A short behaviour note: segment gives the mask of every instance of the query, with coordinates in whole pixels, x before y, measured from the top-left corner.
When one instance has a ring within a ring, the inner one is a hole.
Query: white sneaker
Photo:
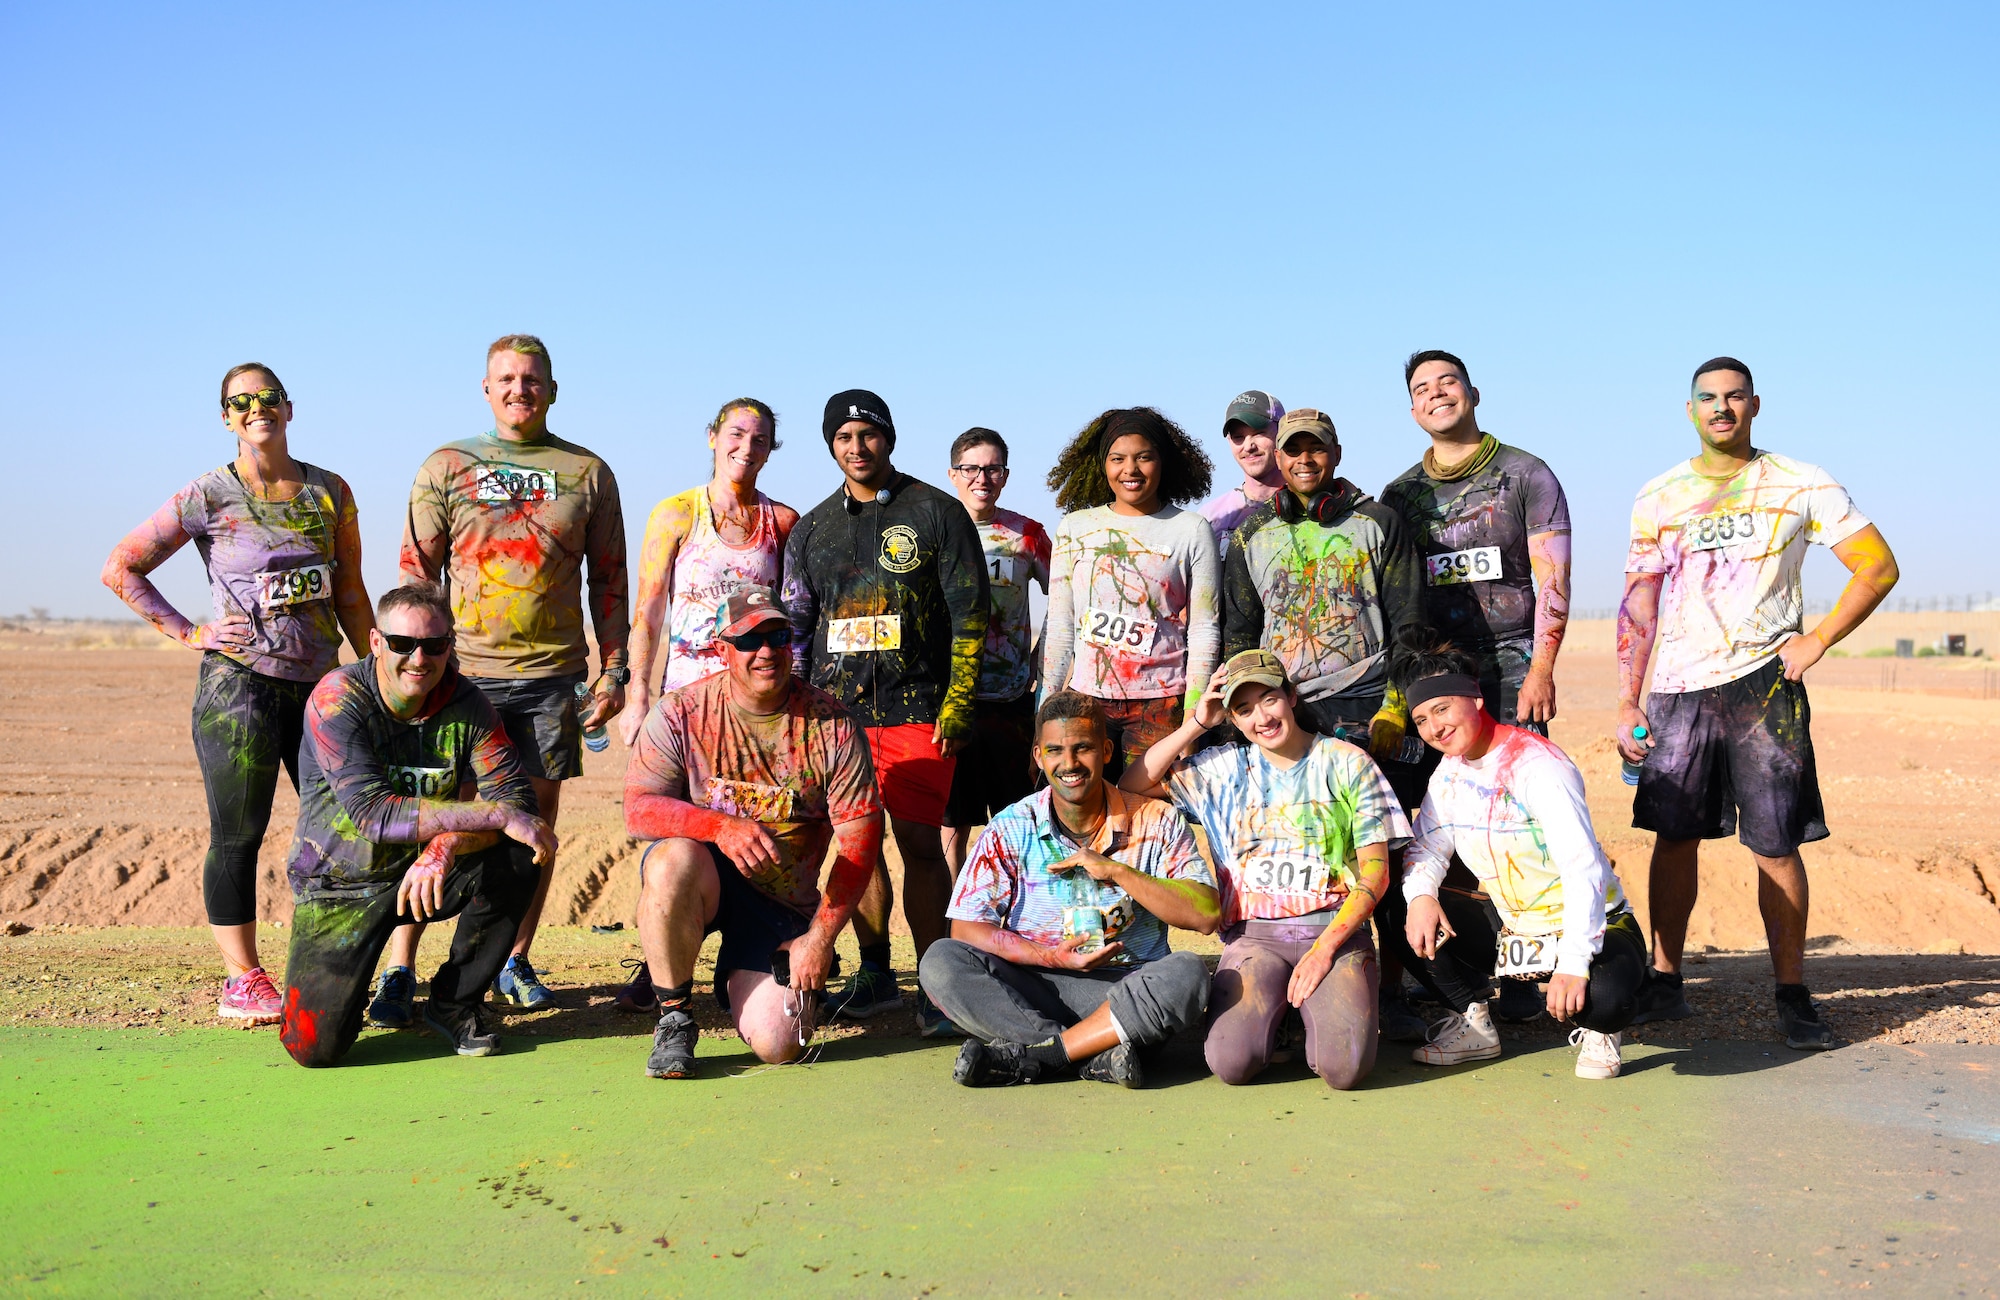
[[[1570,1036],[1570,1045],[1581,1047],[1575,1069],[1576,1077],[1584,1079],[1610,1079],[1618,1076],[1622,1067],[1621,1051],[1622,1034],[1605,1034],[1578,1027]]]
[[[1483,1002],[1473,1002],[1464,1014],[1449,1013],[1430,1030],[1428,1043],[1412,1051],[1412,1060],[1420,1064],[1443,1066],[1472,1061],[1495,1059],[1503,1055],[1499,1036],[1491,1020],[1488,1005]]]

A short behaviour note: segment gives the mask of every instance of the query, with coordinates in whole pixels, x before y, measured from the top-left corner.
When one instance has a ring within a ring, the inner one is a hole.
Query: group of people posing
[[[1298,1053],[1333,1088],[1357,1086],[1387,1038],[1434,1066],[1498,1057],[1496,1021],[1549,1015],[1572,1026],[1580,1078],[1615,1077],[1628,1025],[1692,1014],[1678,975],[1702,841],[1736,833],[1755,858],[1784,1041],[1803,1050],[1833,1043],[1802,980],[1808,886],[1798,846],[1825,836],[1802,673],[1881,602],[1898,576],[1888,545],[1824,470],[1751,445],[1758,400],[1748,366],[1724,356],[1696,368],[1687,407],[1700,448],[1637,495],[1619,623],[1619,750],[1637,777],[1633,825],[1654,831],[1649,944],[1593,831],[1580,772],[1547,737],[1569,598],[1570,522],[1561,484],[1545,462],[1482,431],[1466,363],[1440,350],[1412,355],[1403,378],[1429,450],[1374,498],[1338,474],[1342,443],[1329,415],[1247,391],[1228,404],[1221,429],[1244,480],[1211,500],[1211,461],[1186,431],[1154,408],[1106,410],[1068,441],[1047,478],[1062,515],[1055,532],[999,505],[1010,471],[1002,435],[972,427],[949,446],[950,494],[899,471],[888,403],[858,388],[828,399],[820,429],[843,482],[804,515],[757,490],[779,421],[755,398],[725,403],[707,429],[713,477],[657,505],[647,523],[632,600],[617,482],[602,459],[548,431],[557,386],[542,342],[509,334],[487,350],[492,431],[432,452],[409,496],[398,585],[372,606],[362,583],[355,501],[340,477],[289,454],[290,397],[268,366],[235,366],[220,392],[237,457],[188,485],[113,551],[104,580],[162,632],[203,652],[193,732],[212,817],[203,894],[227,971],[219,1014],[271,1023],[301,1064],[337,1062],[365,1024],[431,1027],[465,1056],[497,1050],[487,993],[529,1009],[552,1001],[529,955],[553,866],[561,786],[612,723],[630,750],[623,808],[641,854],[638,929],[644,955],[616,1004],[656,1018],[647,1073],[677,1079],[695,1072],[694,969],[706,935],[720,932],[713,993],[760,1059],[796,1060],[825,1016],[867,1019],[904,1004],[891,964],[885,834],[896,841],[925,1037],[964,1036],[953,1077],[973,1087],[1074,1075],[1139,1087],[1151,1049],[1204,1024],[1207,1063],[1234,1084]],[[289,875],[296,903],[283,992],[262,969],[256,939],[255,866],[282,765],[300,793]],[[199,625],[174,610],[146,575],[191,539],[207,565],[215,616]],[[1827,544],[1852,574],[1833,611],[1805,634],[1799,569],[1809,542]],[[456,915],[459,926],[418,1017],[414,960],[422,925]],[[1172,927],[1222,936],[1218,966],[1168,944]],[[840,983],[834,939],[852,925],[861,961]],[[1427,1025],[1404,996],[1406,974],[1443,1010]],[[1030,585],[1046,590],[1046,620],[1032,619]],[[343,634],[359,661],[336,667]]]

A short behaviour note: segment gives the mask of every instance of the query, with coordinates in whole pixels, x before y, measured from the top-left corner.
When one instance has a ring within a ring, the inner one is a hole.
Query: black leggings
[[[1493,903],[1446,888],[1439,893],[1439,902],[1454,935],[1429,961],[1412,954],[1419,977],[1450,1009],[1461,1014],[1475,1001],[1487,1000],[1493,993],[1492,975],[1501,920]],[[1646,976],[1645,943],[1629,910],[1609,920],[1600,952],[1591,960],[1584,1008],[1573,1018],[1576,1025],[1602,1033],[1618,1033],[1629,1025],[1636,1011],[1635,998]]]
[[[210,817],[210,842],[204,866],[203,893],[209,924],[219,926],[247,925],[257,919],[255,895],[259,847],[268,827],[281,762],[296,792],[305,705],[315,683],[286,680],[257,673],[212,650],[203,656],[193,708],[192,728],[194,748],[203,777]]]

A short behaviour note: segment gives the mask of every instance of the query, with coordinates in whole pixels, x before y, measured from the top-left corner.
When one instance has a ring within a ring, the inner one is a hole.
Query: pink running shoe
[[[243,1022],[248,1025],[275,1023],[282,1019],[282,1000],[277,988],[260,966],[237,977],[227,979],[217,1013],[219,1017]]]

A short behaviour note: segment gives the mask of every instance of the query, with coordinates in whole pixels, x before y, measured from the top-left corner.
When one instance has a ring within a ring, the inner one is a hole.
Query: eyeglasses
[[[421,648],[429,656],[440,656],[450,650],[455,639],[452,634],[430,637],[419,637],[397,634],[382,633],[383,639],[390,651],[398,655],[408,655]]]
[[[240,393],[231,395],[225,399],[227,407],[238,413],[245,413],[250,410],[253,402],[260,404],[265,410],[272,410],[288,399],[287,394],[281,388],[265,388],[252,393]]]
[[[753,653],[764,648],[782,649],[790,646],[792,638],[790,626],[779,625],[763,630],[753,630],[740,634],[719,638],[739,651],[746,653]]]
[[[1009,475],[1009,468],[1003,465],[997,466],[962,464],[949,467],[953,472],[968,478],[983,477],[1003,482]]]

